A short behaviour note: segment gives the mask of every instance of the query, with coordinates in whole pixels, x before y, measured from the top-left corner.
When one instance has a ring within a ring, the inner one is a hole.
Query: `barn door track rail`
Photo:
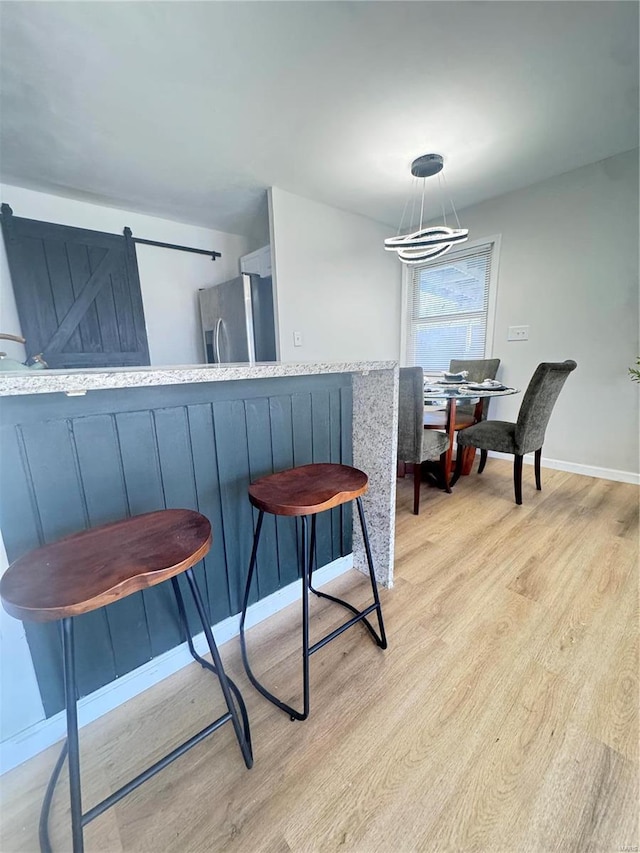
[[[130,236],[134,243],[154,246],[169,249],[206,255],[210,256],[213,261],[222,256],[219,252],[174,244],[134,237],[130,228],[125,227],[124,232],[125,236]]]

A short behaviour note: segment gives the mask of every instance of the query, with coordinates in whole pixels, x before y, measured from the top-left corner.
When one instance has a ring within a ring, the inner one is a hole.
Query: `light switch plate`
[[[522,326],[512,326],[508,327],[508,341],[520,341],[529,339],[529,325],[524,325]]]
[[[302,333],[299,331],[294,331],[293,333],[293,337],[294,347],[298,347],[302,346]]]

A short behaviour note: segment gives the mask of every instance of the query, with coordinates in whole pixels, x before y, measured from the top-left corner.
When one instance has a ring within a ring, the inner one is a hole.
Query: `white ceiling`
[[[444,154],[447,185],[458,209],[632,148],[638,144],[638,3],[632,2],[306,2],[1,2],[2,124],[0,171],[3,181],[115,205],[235,233],[247,233],[270,185],[396,226],[411,187],[410,162],[428,151]],[[440,203],[436,178],[427,184],[427,215],[437,215]]]

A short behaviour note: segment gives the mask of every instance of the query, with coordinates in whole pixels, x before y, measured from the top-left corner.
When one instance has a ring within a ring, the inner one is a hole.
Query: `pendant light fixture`
[[[426,178],[441,173],[444,164],[443,157],[438,154],[426,154],[414,160],[411,166],[411,172],[415,179],[415,184],[422,179],[420,215],[418,229],[412,232],[400,236],[410,198],[406,203],[397,236],[386,239],[384,245],[385,250],[396,252],[400,261],[406,264],[417,264],[437,257],[446,253],[456,244],[464,242],[468,239],[468,229],[462,229],[452,200],[449,200],[457,225],[456,229],[447,226],[444,206],[442,204],[443,224],[424,228],[423,223],[425,188]],[[440,188],[443,189],[442,183],[444,176],[439,177]],[[415,195],[412,208],[415,209]]]

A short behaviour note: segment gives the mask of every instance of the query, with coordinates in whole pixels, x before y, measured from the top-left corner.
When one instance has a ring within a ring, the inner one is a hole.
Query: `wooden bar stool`
[[[368,476],[356,468],[338,464],[320,463],[297,467],[264,477],[251,484],[248,491],[250,502],[259,510],[243,603],[240,626],[241,651],[246,671],[251,682],[261,694],[295,720],[305,720],[309,713],[309,657],[356,623],[363,622],[378,646],[383,649],[388,648],[361,496],[368,490]],[[263,686],[252,673],[248,660],[244,627],[251,586],[254,574],[264,512],[282,516],[301,517],[303,684],[303,712],[299,711],[280,700]],[[347,602],[312,588],[312,577],[316,532],[316,514],[354,500],[357,505],[365,548],[374,602],[362,611]],[[355,615],[311,646],[309,642],[309,614],[308,593],[310,589],[315,595],[340,604]],[[374,611],[377,615],[379,635],[366,617]],[[312,520],[309,547],[307,551],[307,522],[310,515]]]
[[[43,803],[40,821],[40,843],[43,851],[50,851],[47,824],[53,791],[65,758],[68,753],[73,853],[83,852],[83,827],[225,723],[231,720],[247,768],[253,764],[249,724],[244,702],[237,687],[225,674],[200,593],[191,568],[208,553],[212,538],[209,520],[193,510],[173,509],[149,513],[80,532],[26,554],[11,564],[0,581],[0,596],[6,612],[21,620],[46,621],[61,620],[67,730],[67,739],[50,780]],[[172,581],[179,617],[193,656],[205,667],[217,675],[228,711],[87,812],[82,811],[74,650],[73,617],[96,609],[168,579]],[[185,574],[208,644],[213,664],[196,655],[188,628],[184,604],[176,575]],[[232,698],[233,693],[240,709],[240,716]]]

